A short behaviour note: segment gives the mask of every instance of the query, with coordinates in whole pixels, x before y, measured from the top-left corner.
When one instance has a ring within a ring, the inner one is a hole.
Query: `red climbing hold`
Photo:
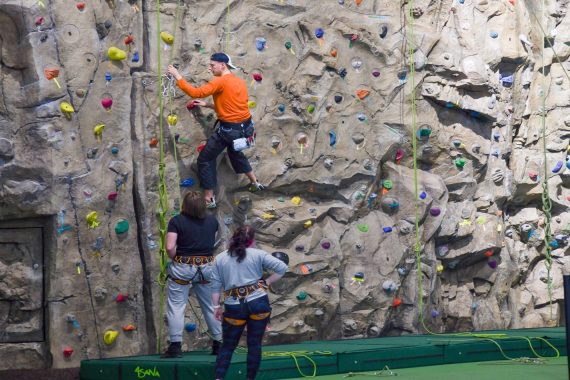
[[[118,193],[116,192],[110,192],[107,197],[107,199],[111,201],[115,201],[117,199],[118,195]]]
[[[393,303],[392,301],[392,306],[395,308],[399,307],[400,305],[401,307],[402,301],[400,298],[394,298]]]
[[[398,165],[404,156],[404,151],[400,148],[398,148],[395,155],[395,161]]]
[[[486,250],[488,251],[484,252],[484,255],[485,257],[489,257],[493,256],[494,253],[493,250]]]
[[[83,11],[85,9],[86,3],[84,2],[80,2],[76,4],[76,8],[80,11]]]
[[[122,303],[127,301],[128,299],[128,295],[126,294],[118,294],[116,297],[116,302],[118,303]]]
[[[187,110],[189,111],[193,110],[193,109],[198,106],[193,102],[195,101],[189,101],[186,105]]]
[[[74,351],[72,347],[66,346],[63,351],[63,354],[65,358],[70,358],[72,355]]]
[[[45,17],[40,16],[35,19],[35,25],[38,26],[42,25],[43,24],[45,19],[43,18]]]
[[[149,146],[152,148],[158,147],[157,146],[159,142],[157,138],[156,137],[152,137],[149,143]]]
[[[253,75],[252,75],[254,80],[258,82],[261,82],[263,78],[261,73],[253,73]]]
[[[133,43],[134,42],[134,38],[130,33],[126,38],[125,36],[124,43],[125,45],[129,45]]]

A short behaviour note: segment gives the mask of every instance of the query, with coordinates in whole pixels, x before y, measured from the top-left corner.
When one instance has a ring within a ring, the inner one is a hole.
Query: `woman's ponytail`
[[[239,263],[243,261],[246,256],[246,249],[252,244],[254,239],[255,231],[250,225],[245,225],[238,228],[234,233],[230,241],[229,248],[228,250],[231,257],[237,256],[237,262]]]

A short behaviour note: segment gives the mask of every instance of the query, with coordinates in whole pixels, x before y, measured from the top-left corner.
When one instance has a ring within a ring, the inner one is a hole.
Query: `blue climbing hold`
[[[570,168],[570,161],[567,161],[566,164],[566,166],[569,170]]]
[[[563,166],[563,161],[561,160],[560,159],[552,170],[553,173],[558,173],[561,169]]]
[[[186,323],[184,327],[185,331],[189,332],[190,333],[196,330],[197,327],[195,323]]]
[[[500,73],[499,76],[499,80],[504,87],[510,88],[512,85],[514,81],[514,74],[510,74],[510,75]]]
[[[555,249],[559,248],[559,244],[557,240],[551,240],[549,243],[550,247],[554,249]]]
[[[112,76],[110,72],[106,72],[105,75],[105,79],[107,82],[111,82],[112,78]]]
[[[139,62],[140,59],[139,52],[134,52],[132,59],[132,62],[137,63],[135,62]]]
[[[498,132],[494,132],[493,135],[493,137],[495,141],[499,141],[501,134]]]
[[[426,199],[427,195],[428,194],[424,191],[422,191],[419,196],[419,198],[423,200],[424,199]]]
[[[333,147],[335,146],[337,141],[336,134],[333,130],[329,131],[329,144],[332,148]]]
[[[119,148],[114,146],[114,147],[111,148],[111,153],[114,155],[118,154],[119,150]]]
[[[392,232],[393,228],[392,230],[392,227],[383,227],[383,231],[384,233],[388,233]]]
[[[279,112],[283,113],[284,112],[286,108],[284,104],[279,104],[277,108]]]
[[[195,183],[194,179],[190,178],[188,178],[180,182],[180,187],[192,187]]]
[[[490,33],[490,37],[494,39],[498,37],[498,32],[494,31],[491,31]]]
[[[324,30],[321,28],[317,28],[315,31],[315,36],[318,38],[322,38],[324,35]]]
[[[258,51],[262,51],[265,49],[266,45],[266,39],[262,37],[257,37],[255,40],[255,44],[256,48]]]

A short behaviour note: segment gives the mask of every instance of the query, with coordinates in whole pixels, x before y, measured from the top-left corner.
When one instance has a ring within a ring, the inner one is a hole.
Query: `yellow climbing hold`
[[[255,109],[257,105],[256,101],[248,101],[248,108],[253,109],[254,107]]]
[[[121,61],[127,58],[127,54],[125,51],[113,46],[108,49],[108,56],[110,60],[115,61]]]
[[[301,201],[301,198],[298,196],[296,196],[292,198],[291,201],[294,205],[300,205]]]
[[[170,45],[173,44],[174,40],[174,36],[171,34],[167,32],[164,31],[160,33],[161,40],[162,39],[166,44]]]
[[[310,220],[306,221],[304,224],[304,228],[308,228],[307,229],[311,227],[313,224],[314,223]]]
[[[170,126],[174,126],[177,124],[178,118],[177,120],[177,115],[173,114],[169,114],[167,118],[167,121]]]
[[[473,223],[470,221],[472,220],[466,219],[464,220],[460,222],[459,221],[459,226],[469,226]]]
[[[98,124],[93,128],[93,132],[97,140],[100,142],[102,141],[102,136],[105,125],[103,124]]]
[[[485,224],[487,220],[486,221],[486,217],[482,216],[479,216],[476,220],[477,223],[481,225]]]
[[[66,101],[64,101],[60,103],[60,109],[62,113],[66,116],[66,118],[70,120],[71,118],[72,113],[76,112],[75,111],[72,105],[68,102]]]
[[[439,273],[443,272],[444,268],[445,267],[441,264],[438,264],[436,268],[438,273]]]
[[[98,216],[96,211],[92,211],[87,214],[86,219],[87,223],[89,228],[93,229],[99,226],[100,225],[100,221],[97,220]]]
[[[260,216],[265,220],[271,220],[276,217],[275,216],[275,215],[265,212]]]
[[[112,345],[116,340],[119,334],[119,332],[115,330],[107,330],[104,335],[104,337],[103,339],[105,344],[110,345]]]

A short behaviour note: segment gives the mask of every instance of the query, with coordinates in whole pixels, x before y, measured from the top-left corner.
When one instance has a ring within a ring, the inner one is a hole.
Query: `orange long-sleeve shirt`
[[[204,98],[209,96],[213,96],[214,108],[219,120],[227,122],[243,122],[251,117],[248,106],[248,92],[244,81],[233,74],[227,74],[219,77],[215,77],[212,81],[200,87],[194,87],[183,79],[178,80],[177,84],[180,89],[193,98]]]

